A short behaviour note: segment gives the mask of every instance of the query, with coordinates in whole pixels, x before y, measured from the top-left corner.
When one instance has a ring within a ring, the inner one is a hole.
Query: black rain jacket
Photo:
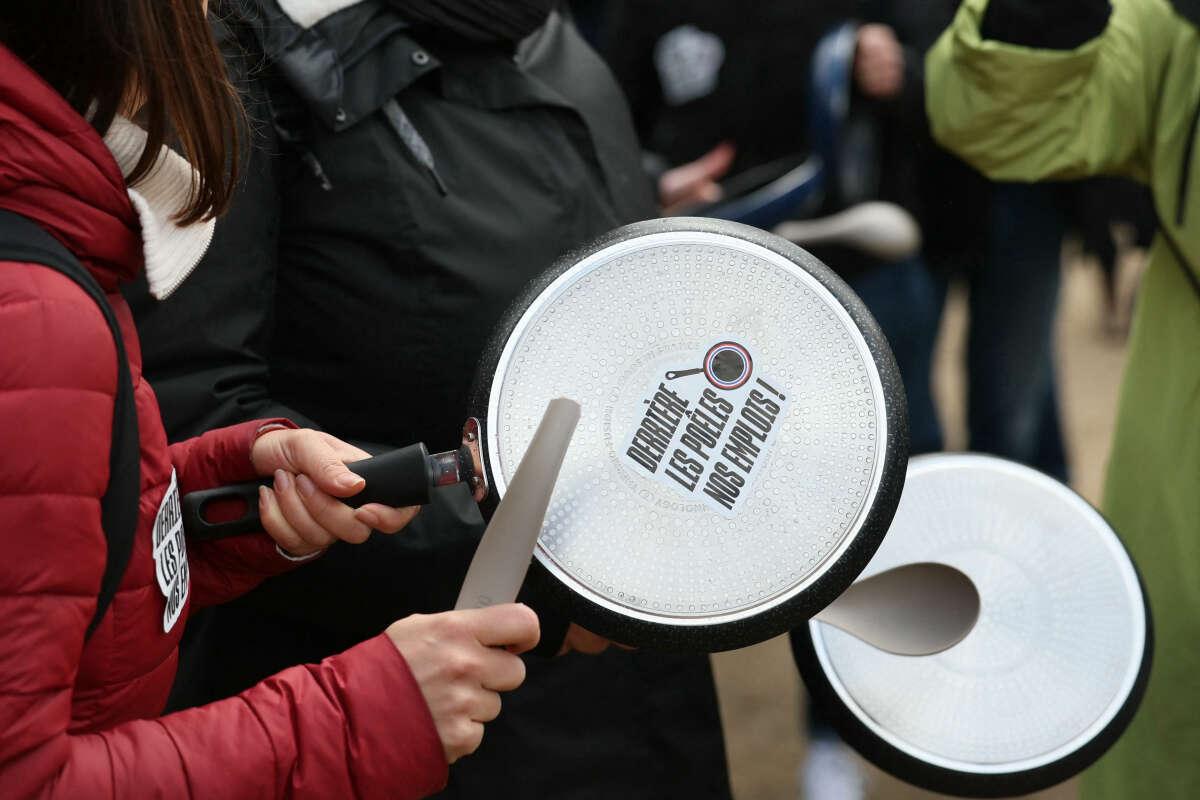
[[[283,14],[273,0],[244,0],[223,31],[232,74],[240,81],[250,109],[252,151],[233,211],[219,222],[212,249],[188,283],[163,304],[134,296],[146,364],[173,439],[242,419],[282,415],[353,440],[396,446],[422,440],[437,450],[457,445],[468,392],[486,336],[519,289],[563,252],[615,226],[655,215],[624,98],[602,62],[557,12],[516,50],[468,45],[408,26],[396,8],[381,0],[356,3],[304,29]],[[444,797],[565,798],[727,798],[729,787],[714,688],[707,657],[617,652],[531,661],[526,684],[505,698],[504,714],[488,726],[482,749],[454,767]],[[403,533],[357,546],[337,546],[307,568],[268,582],[244,600],[215,610],[186,645],[172,704],[176,709],[226,696],[286,666],[323,657],[376,632],[403,615],[450,608],[483,525],[464,490],[444,490]]]

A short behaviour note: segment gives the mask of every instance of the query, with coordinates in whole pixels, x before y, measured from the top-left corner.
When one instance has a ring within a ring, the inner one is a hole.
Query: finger
[[[725,192],[719,184],[710,182],[701,186],[688,189],[683,195],[677,195],[675,200],[662,208],[663,215],[668,216],[686,213],[694,209],[697,205],[717,202],[723,198]]]
[[[698,177],[702,177],[710,181],[718,179],[725,175],[733,164],[736,154],[736,148],[731,142],[723,141],[695,162],[698,172]]]
[[[696,186],[712,182],[725,174],[733,163],[735,150],[732,144],[724,142],[696,160],[680,166],[668,172],[669,178],[667,184],[671,201],[675,202],[694,190]]]
[[[483,723],[489,722],[497,718],[502,708],[502,699],[497,691],[481,691],[476,701],[474,709],[471,714],[471,720]]]
[[[586,654],[593,655],[598,654],[607,649],[610,643],[609,640],[578,626],[571,639],[572,648],[577,651]]]
[[[668,205],[674,205],[686,199],[700,186],[711,183],[725,174],[732,164],[737,150],[731,142],[722,142],[698,159],[670,170],[664,174],[662,182],[663,202]]]
[[[721,199],[723,191],[718,184],[711,182],[689,187],[669,206],[665,210],[669,213],[674,213],[691,209],[697,205],[715,202]]]
[[[468,755],[476,751],[481,744],[485,729],[481,723],[464,721],[461,728],[455,735],[454,740],[456,744],[454,760],[463,755]]]
[[[487,648],[481,657],[481,685],[486,689],[494,691],[511,691],[519,687],[523,682],[526,676],[526,667],[524,661],[519,657],[505,650],[496,648]]]
[[[312,435],[296,436],[289,441],[288,452],[288,460],[293,472],[308,475],[321,491],[336,497],[349,497],[360,491],[365,485],[365,480],[348,469],[329,440],[313,432]]]
[[[313,521],[327,534],[337,539],[353,543],[361,543],[367,539],[372,528],[358,519],[355,510],[339,500],[319,490],[311,479],[306,475],[299,475],[296,479],[296,484],[302,503]]]
[[[308,546],[320,548],[327,547],[335,541],[335,537],[314,520],[299,494],[294,477],[284,470],[276,470],[275,474],[274,493],[284,517],[291,528]]]
[[[539,623],[535,613],[524,604],[504,604],[480,609],[469,609],[456,612],[462,616],[463,621],[478,642],[486,646],[508,646],[518,653],[527,651],[536,645],[540,635]]]
[[[693,187],[693,200],[697,203],[712,203],[720,200],[723,195],[723,190],[720,185],[711,181]]]
[[[274,492],[266,487],[259,487],[259,514],[264,529],[280,548],[294,555],[303,555],[309,547],[300,537],[285,519]]]
[[[322,439],[323,437],[333,450],[336,456],[342,461],[348,463],[365,459],[372,457],[370,453],[360,448],[328,434],[322,434]]]
[[[396,533],[405,527],[413,520],[420,510],[420,506],[415,506],[395,508],[385,505],[372,503],[364,505],[357,510],[354,515],[358,521],[372,529],[385,533]]]

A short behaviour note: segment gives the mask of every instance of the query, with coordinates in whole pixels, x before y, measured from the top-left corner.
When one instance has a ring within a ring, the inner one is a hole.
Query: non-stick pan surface
[[[1024,795],[1064,781],[1100,757],[1125,730],[1140,701],[1150,669],[1152,634],[1148,605],[1136,569],[1117,536],[1101,515],[1067,487],[1032,469],[994,457],[969,454],[938,454],[914,457],[893,527],[863,576],[911,562],[936,561],[961,569],[977,584],[981,605],[979,621],[963,641],[937,656],[899,657],[873,648],[823,623],[811,622],[793,633],[793,650],[811,695],[851,745],[881,768],[906,781],[931,790],[963,796],[992,797]]]
[[[568,396],[582,404],[582,417],[560,476],[535,553],[535,567],[579,624],[620,642],[663,649],[717,651],[763,640],[798,625],[842,593],[869,561],[887,530],[903,485],[908,440],[903,390],[887,343],[862,303],[831,270],[793,244],[745,225],[708,219],[678,218],[627,225],[564,257],[530,286],[505,315],[484,355],[473,397],[473,415],[483,421],[484,459],[495,502],[519,462],[550,396]]]

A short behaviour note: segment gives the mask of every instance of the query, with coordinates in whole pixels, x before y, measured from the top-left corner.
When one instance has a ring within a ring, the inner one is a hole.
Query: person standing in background
[[[1053,345],[1065,221],[1058,187],[991,181],[931,141],[926,124],[912,126],[922,131],[910,178],[920,198],[915,207],[922,226],[924,254],[944,293],[948,281],[961,279],[967,288],[968,320],[966,360],[967,450],[1013,459],[1065,481],[1069,476],[1058,411]],[[869,0],[864,7],[866,18],[881,21],[901,44],[904,83],[917,93],[916,111],[924,117],[924,56],[953,17],[958,0]],[[890,146],[909,147],[913,142],[898,138]]]
[[[146,368],[161,396],[169,432],[179,438],[199,426],[282,412],[374,448],[421,442],[447,447],[459,441],[472,377],[490,331],[518,290],[564,251],[621,224],[657,214],[623,98],[610,73],[549,0],[489,3],[478,0],[240,0],[224,7],[227,60],[248,101],[256,139],[239,196],[192,281],[164,306],[135,303],[146,346]],[[617,651],[530,661],[524,690],[510,695],[477,754],[452,770],[444,798],[494,796],[501,785],[504,798],[729,798],[725,754],[708,658]],[[401,537],[373,537],[357,548],[334,547],[306,573],[270,581],[235,606],[218,609],[186,650],[172,702],[179,708],[226,696],[277,668],[318,657],[384,626],[390,613],[450,608],[482,530],[479,511],[464,489],[441,489]],[[526,594],[543,621],[541,652],[602,649],[606,644]],[[346,386],[355,386],[357,403],[347,403]]]
[[[1196,712],[1200,702],[1200,537],[1197,533],[1200,516],[1200,357],[1200,175],[1200,159],[1195,158],[1200,116],[1200,5],[1192,0],[1054,0],[966,0],[928,57],[928,112],[938,140],[994,179],[1034,181],[1113,173],[1148,184],[1160,223],[1137,300],[1102,508],[1138,563],[1154,614],[1156,653],[1146,695],[1127,733],[1082,779],[1083,798],[1192,798],[1200,784],[1200,730]]]

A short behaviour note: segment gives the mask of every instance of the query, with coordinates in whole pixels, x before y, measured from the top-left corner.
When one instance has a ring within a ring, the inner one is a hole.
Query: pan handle
[[[366,485],[359,493],[341,501],[356,508],[368,503],[378,503],[398,507],[429,504],[431,488],[436,482],[427,448],[423,443],[417,443],[385,454],[347,464],[348,469],[366,479]],[[182,497],[181,504],[185,534],[191,540],[208,540],[262,531],[258,508],[258,491],[260,486],[272,486],[272,477],[257,481],[191,492]],[[212,522],[204,517],[205,508],[217,500],[242,500],[245,510],[239,518],[223,522]]]

